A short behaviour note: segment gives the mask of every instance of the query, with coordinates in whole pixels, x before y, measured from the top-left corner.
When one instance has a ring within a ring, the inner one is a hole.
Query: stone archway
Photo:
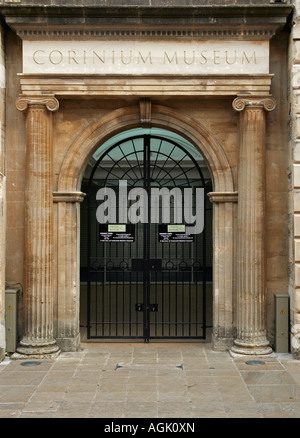
[[[80,190],[81,180],[82,174],[89,159],[102,142],[121,131],[144,125],[146,123],[156,127],[165,128],[178,133],[186,138],[200,150],[210,169],[213,180],[214,187],[214,191],[219,192],[232,192],[234,188],[233,178],[230,166],[225,153],[221,145],[204,126],[192,119],[167,107],[156,105],[148,105],[151,109],[146,122],[142,115],[142,109],[144,105],[142,101],[140,106],[132,106],[116,110],[101,119],[88,127],[75,141],[69,149],[61,168],[58,184],[58,191],[72,191]]]
[[[213,249],[214,253],[213,262],[214,281],[213,304],[213,346],[217,349],[228,349],[233,344],[233,331],[234,249],[234,221],[237,198],[230,166],[222,146],[204,126],[192,119],[172,109],[158,105],[153,105],[147,100],[142,100],[139,106],[132,106],[116,110],[89,126],[74,142],[70,147],[62,165],[59,176],[57,190],[53,194],[54,206],[54,227],[56,255],[54,256],[56,272],[57,303],[55,307],[57,311],[57,327],[54,331],[55,337],[61,350],[68,351],[77,349],[80,341],[79,328],[79,296],[80,292],[79,271],[79,229],[80,225],[79,221],[80,203],[85,195],[80,191],[82,175],[91,156],[104,141],[121,131],[141,126],[149,125],[167,129],[176,132],[185,137],[198,148],[206,161],[211,173],[214,188],[214,192],[210,194],[210,198],[214,205],[213,240]]]

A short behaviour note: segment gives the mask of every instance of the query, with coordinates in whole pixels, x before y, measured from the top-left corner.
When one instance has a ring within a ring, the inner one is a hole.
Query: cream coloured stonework
[[[6,177],[0,172],[0,246],[2,249],[0,255],[0,361],[4,358],[6,342],[5,321],[5,258],[5,254],[6,240],[5,236],[6,226]]]
[[[91,155],[106,139],[123,130],[142,125],[146,121],[147,125],[168,128],[183,135],[199,148],[210,169],[215,191],[209,195],[214,207],[214,314],[213,343],[215,349],[229,349],[236,338],[234,320],[239,325],[239,315],[244,312],[249,312],[247,306],[236,307],[236,284],[237,266],[235,261],[238,256],[235,249],[236,219],[239,208],[239,201],[237,173],[234,169],[234,161],[237,157],[230,154],[230,150],[225,151],[218,139],[220,126],[216,125],[215,135],[199,115],[199,105],[194,106],[194,116],[187,116],[186,112],[190,102],[186,101],[180,111],[165,106],[152,103],[148,100],[117,109],[102,107],[100,117],[85,126],[78,126],[69,147],[62,150],[60,145],[69,144],[62,139],[71,134],[70,128],[66,131],[64,125],[70,123],[75,114],[74,102],[66,106],[66,101],[62,100],[58,111],[54,115],[54,128],[57,127],[53,151],[55,156],[53,177],[54,225],[54,304],[55,338],[61,350],[73,350],[78,348],[80,340],[79,329],[79,306],[80,294],[79,271],[79,215],[80,203],[84,195],[80,192],[81,180],[86,165]],[[245,106],[254,105],[262,116],[252,122],[260,134],[265,128],[265,111],[274,109],[274,101],[271,97],[261,98],[254,96],[250,99],[239,98],[234,108],[243,111]],[[227,136],[230,131],[230,120],[234,121],[232,128],[237,146],[239,140],[237,128],[240,124],[238,117],[234,117],[234,110],[230,101],[230,105],[221,103],[223,117],[227,118]],[[18,101],[18,108],[34,107],[43,97],[22,95]],[[202,110],[212,127],[216,106],[212,103],[210,111],[206,104]],[[244,354],[257,354],[255,335],[248,346],[248,350],[238,352]],[[259,190],[254,187],[253,199],[264,199],[261,185]],[[266,321],[260,318],[260,330],[266,334]],[[95,100],[92,106],[88,101],[90,114],[99,106]],[[246,121],[241,129],[252,131],[250,122]],[[259,154],[256,159],[262,169],[264,162]],[[260,349],[259,354],[269,354],[271,349]],[[264,137],[261,136],[260,147],[264,148]],[[252,273],[255,282],[260,271]],[[258,289],[264,297],[265,291],[263,286]],[[266,304],[259,299],[263,312]],[[51,112],[53,104],[48,104],[48,110],[42,110]],[[78,106],[77,113],[80,117],[82,107]],[[242,172],[242,179],[247,176],[248,172]],[[27,129],[34,129],[34,125],[27,125]],[[249,186],[249,182],[245,181],[245,190]],[[255,299],[257,294],[252,295],[250,289],[249,294]],[[239,217],[244,217],[242,210]],[[252,141],[250,136],[248,142]]]
[[[266,336],[265,310],[266,302],[265,276],[265,151],[266,111],[273,111],[276,106],[275,100],[271,98],[262,99],[238,97],[233,103],[233,107],[241,113],[240,124],[240,138],[238,179],[239,201],[237,223],[237,329],[237,336],[231,349],[231,354],[262,355],[270,354],[272,350]]]
[[[299,194],[300,190],[300,161],[299,150],[300,128],[300,108],[299,104],[300,90],[300,54],[299,50],[300,46],[300,41],[299,2],[295,0],[295,19],[291,37],[290,61],[291,77],[291,134],[290,141],[291,159],[290,170],[291,174],[290,197],[290,209],[291,213],[290,218],[291,237],[290,244],[290,268],[291,274],[289,284],[291,303],[291,314],[290,318],[291,336],[291,349],[295,357],[300,358],[300,320],[299,316],[300,310],[300,238],[299,218],[300,210]]]
[[[24,294],[23,298],[24,318],[24,333],[14,358],[31,357],[53,357],[60,353],[53,335],[53,209],[52,188],[53,170],[52,135],[52,116],[51,111],[57,110],[59,105],[57,100],[51,96],[41,96],[40,98],[26,99],[18,99],[17,108],[22,111],[26,111],[27,133],[25,205],[25,243],[24,266]]]
[[[5,287],[6,245],[6,184],[5,151],[4,147],[5,145],[5,77],[6,79],[5,70],[4,32],[2,25],[0,25],[0,362],[4,357],[6,341],[5,324]]]
[[[269,74],[269,41],[200,41],[194,40],[184,41],[176,39],[172,41],[130,41],[126,40],[94,41],[23,41],[23,74],[86,74],[109,75],[163,75],[167,76],[178,75],[192,75],[219,74],[220,70],[224,74]]]
[[[285,223],[285,196],[286,170],[281,119],[285,102],[283,87],[285,77],[282,71],[282,48],[279,43],[268,41],[274,32],[259,30],[251,34],[251,30],[239,31],[235,41],[219,36],[219,45],[251,47],[264,41],[262,47],[270,47],[272,56],[265,56],[262,70],[233,70],[228,55],[221,61],[230,67],[215,69],[221,59],[215,52],[212,58],[213,70],[194,74],[181,70],[182,60],[187,66],[193,57],[188,57],[168,57],[177,67],[172,73],[143,75],[136,68],[123,74],[99,75],[93,71],[88,74],[65,70],[42,70],[47,45],[57,51],[60,39],[70,40],[70,28],[62,29],[60,36],[50,29],[39,29],[31,39],[29,30],[18,26],[19,35],[38,44],[42,35],[45,40],[44,52],[35,53],[35,62],[40,70],[22,70],[21,41],[10,34],[9,73],[18,74],[18,84],[8,95],[9,134],[8,153],[11,166],[8,181],[9,207],[20,208],[20,214],[11,218],[7,234],[10,244],[14,245],[14,233],[19,232],[18,243],[23,237],[22,226],[26,233],[24,248],[19,244],[15,253],[11,247],[7,258],[9,262],[8,275],[18,281],[23,268],[22,260],[25,253],[23,306],[24,324],[19,352],[23,355],[54,355],[60,350],[67,351],[79,349],[80,343],[80,321],[79,317],[80,289],[79,269],[80,265],[80,204],[85,195],[81,190],[82,175],[92,154],[108,139],[125,130],[142,126],[162,128],[176,132],[190,141],[202,154],[209,168],[213,183],[213,191],[209,195],[213,208],[213,252],[214,256],[213,323],[213,348],[224,350],[239,348],[238,354],[256,354],[257,339],[261,340],[259,354],[269,354],[274,343],[273,301],[275,292],[286,291],[287,276],[282,267],[287,262],[284,247],[286,239],[281,231]],[[35,188],[35,200],[47,199],[47,215],[43,216],[38,202],[31,206],[28,198],[22,199],[31,183]],[[47,196],[44,196],[45,185],[39,186],[38,178],[22,178],[26,162],[30,166],[40,166],[43,161],[46,167],[35,167],[35,176],[43,173]],[[52,152],[52,168],[40,152],[30,155],[36,138]],[[39,272],[28,262],[40,246],[45,250],[38,256],[47,259]],[[263,167],[264,191],[260,178],[252,188],[247,171]],[[255,219],[244,205],[247,195],[255,209],[259,204],[263,212]],[[67,62],[76,65],[77,53],[67,53]],[[247,249],[254,243],[260,245],[262,255]],[[264,154],[248,150],[253,141]],[[250,258],[252,262],[242,270],[243,257]],[[248,163],[240,152],[242,148],[250,153]],[[244,287],[255,280],[258,288],[251,290]],[[150,62],[151,58],[141,53],[138,59]],[[28,218],[34,218],[36,226],[30,228]],[[106,29],[104,39],[117,29]],[[60,58],[51,57],[51,69]],[[265,229],[260,228],[262,215],[265,220]],[[43,285],[41,290],[35,288],[37,280]],[[85,28],[85,41],[96,39],[89,37]],[[256,310],[251,313],[248,306],[249,301]],[[161,38],[152,34],[151,43]],[[253,140],[249,132],[250,126],[255,135]],[[204,44],[204,35],[196,44]],[[247,351],[243,350],[246,333]],[[13,190],[15,180],[20,190]],[[246,119],[254,111],[256,117]],[[50,190],[52,206],[48,203]],[[258,108],[249,110],[249,104]],[[260,136],[265,129],[268,135]],[[278,105],[274,111],[274,99]],[[24,222],[22,205],[26,215]],[[250,237],[242,236],[249,231]],[[49,227],[53,226],[52,237]]]
[[[78,276],[79,268],[79,258],[78,254],[79,204],[82,198],[80,193],[76,192],[80,189],[82,175],[89,158],[103,141],[121,130],[141,125],[143,122],[140,105],[127,107],[110,112],[104,117],[87,127],[71,146],[60,168],[57,190],[54,199],[57,206],[57,235],[58,267],[57,276],[59,295],[59,301],[65,303],[65,309],[68,319],[64,322],[62,333],[68,333],[64,336],[60,336],[62,345],[71,345],[73,340],[78,341],[79,333],[78,320],[79,280]],[[237,200],[237,194],[234,190],[234,185],[232,173],[228,160],[220,144],[205,127],[180,113],[163,106],[151,105],[151,126],[166,127],[183,135],[198,147],[209,164],[216,192],[211,195],[211,199],[214,204],[214,226],[215,230],[214,257],[215,275],[214,279],[215,311],[215,322],[213,330],[213,335],[215,348],[222,349],[228,349],[233,342],[233,329],[232,325],[233,315],[233,271],[234,263],[233,244],[235,207]],[[65,245],[59,245],[59,242],[69,242]],[[72,290],[72,299],[70,299],[70,290]],[[222,194],[219,188],[223,188]]]

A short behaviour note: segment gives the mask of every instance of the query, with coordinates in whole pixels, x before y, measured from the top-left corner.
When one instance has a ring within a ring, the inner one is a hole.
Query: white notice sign
[[[231,74],[269,74],[269,41],[263,41],[28,41],[24,40],[23,45],[23,74],[81,74],[104,75],[199,75],[218,74],[222,75]]]

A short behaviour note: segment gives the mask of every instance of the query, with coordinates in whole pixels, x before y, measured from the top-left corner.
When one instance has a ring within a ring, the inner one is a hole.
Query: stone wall
[[[6,212],[6,192],[5,159],[4,141],[5,139],[5,60],[4,37],[3,26],[0,23],[0,99],[0,362],[3,358],[5,353],[5,254],[6,240],[5,236]]]
[[[288,179],[287,164],[289,159],[287,151],[287,130],[289,105],[287,99],[287,57],[289,33],[283,33],[272,39],[270,58],[270,72],[275,75],[272,80],[271,92],[276,101],[276,110],[268,115],[266,154],[266,220],[265,224],[266,230],[266,260],[267,318],[268,336],[272,345],[275,338],[275,323],[274,294],[288,294],[288,226],[286,213],[288,206]]]
[[[5,238],[6,209],[5,199],[6,191],[6,177],[0,172],[0,249],[1,247],[0,256],[0,361],[4,358],[5,352],[5,289],[5,249],[6,245]]]
[[[14,33],[6,29],[5,39],[6,55],[6,86],[7,90],[6,97],[6,136],[5,140],[6,158],[6,209],[7,213],[6,228],[6,286],[11,288],[18,287],[20,291],[18,303],[18,334],[22,333],[23,328],[22,307],[23,271],[24,226],[24,197],[25,175],[25,162],[26,150],[25,141],[26,135],[23,114],[16,110],[16,100],[20,92],[20,86],[17,75],[21,70],[21,41]]]
[[[291,114],[289,130],[290,134],[290,146],[289,150],[290,156],[290,165],[289,169],[290,175],[290,185],[289,189],[290,201],[290,209],[289,214],[290,220],[289,224],[290,236],[290,282],[289,286],[290,290],[291,306],[291,348],[294,355],[300,359],[300,344],[299,340],[300,336],[300,0],[294,0],[295,10],[290,45],[290,62],[289,69],[291,73],[290,80],[290,96]]]

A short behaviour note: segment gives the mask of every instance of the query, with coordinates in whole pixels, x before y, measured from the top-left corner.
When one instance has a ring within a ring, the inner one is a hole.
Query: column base
[[[12,356],[11,359],[53,359],[57,357],[60,353],[59,347],[56,345],[56,341],[53,339],[39,340],[23,339],[20,343],[20,345]]]
[[[247,342],[238,340],[235,340],[233,345],[229,351],[232,358],[233,357],[258,356],[276,356],[273,351],[269,344],[268,340],[254,342],[254,341]]]

